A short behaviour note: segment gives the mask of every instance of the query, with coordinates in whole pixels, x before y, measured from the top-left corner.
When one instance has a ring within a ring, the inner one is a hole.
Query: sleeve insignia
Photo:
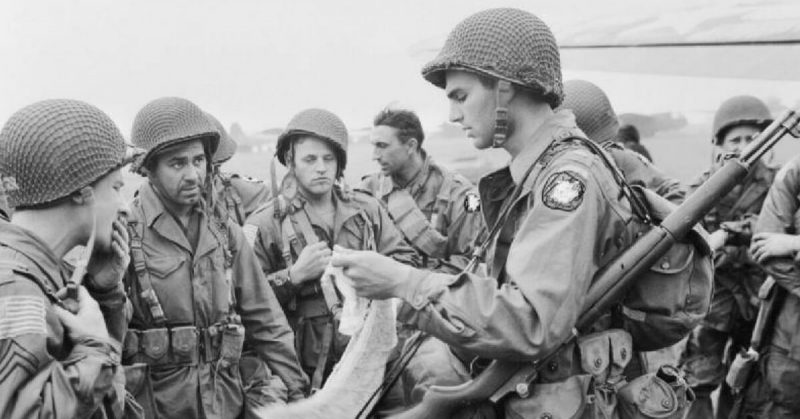
[[[464,207],[467,213],[472,213],[480,211],[481,202],[480,197],[475,192],[470,192],[466,194],[464,201]]]
[[[45,307],[45,302],[43,298],[30,296],[10,296],[6,297],[0,297],[0,340],[13,338],[27,334],[33,334],[46,335]]]
[[[258,230],[258,226],[251,224],[245,224],[242,228],[245,238],[248,244],[252,247],[254,247],[257,236]]]
[[[545,205],[552,209],[567,211],[573,211],[581,204],[586,187],[582,179],[577,173],[568,170],[554,173],[547,180],[542,191],[542,199]]]

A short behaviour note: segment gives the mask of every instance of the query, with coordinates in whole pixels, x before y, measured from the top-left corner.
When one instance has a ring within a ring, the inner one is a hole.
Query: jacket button
[[[665,408],[670,409],[672,408],[672,404],[670,400],[668,399],[664,399],[663,401],[662,399],[661,405]]]
[[[627,356],[627,352],[626,348],[623,348],[621,351],[621,359],[624,360]]]
[[[600,358],[596,358],[594,362],[595,367],[598,368],[602,365],[602,360]]]
[[[552,361],[548,363],[547,367],[549,371],[554,372],[558,369],[558,364],[556,361]]]
[[[668,269],[670,266],[669,262],[666,261],[662,263],[661,266],[662,269]]]
[[[540,415],[540,419],[553,419],[553,415],[548,412],[544,412],[544,413]]]

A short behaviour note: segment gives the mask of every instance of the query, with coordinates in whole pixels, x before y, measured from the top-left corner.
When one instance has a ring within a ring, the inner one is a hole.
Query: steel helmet
[[[437,56],[422,68],[423,77],[440,88],[445,88],[445,72],[452,69],[471,71],[506,81],[531,90],[540,95],[553,108],[559,107],[563,99],[563,92],[559,50],[555,39],[549,27],[535,15],[522,10],[510,8],[497,8],[479,12],[465,19],[452,30]]]
[[[31,207],[53,202],[90,185],[111,171],[126,163],[127,147],[120,130],[108,116],[98,108],[81,101],[66,99],[54,99],[37,102],[21,109],[11,116],[0,132],[0,184],[6,193],[11,207]]]
[[[215,152],[218,146],[220,135],[212,122],[198,106],[188,100],[175,97],[167,97],[154,100],[145,105],[137,114],[134,121],[131,138],[134,145],[146,151],[134,164],[132,170],[141,173],[142,166],[153,156],[168,146],[182,142],[197,139],[203,140],[210,158]]]
[[[570,80],[564,83],[564,89],[565,99],[560,108],[569,109],[574,113],[578,127],[591,139],[599,143],[614,140],[619,129],[619,124],[617,116],[606,94],[597,86],[590,82],[582,80]]]
[[[721,104],[714,117],[712,132],[712,142],[717,145],[721,144],[722,139],[728,130],[736,126],[743,125],[752,125],[762,129],[769,125],[772,121],[772,117],[768,108],[764,102],[753,96],[744,95],[732,97],[728,99]]]
[[[278,139],[276,147],[276,156],[281,164],[286,165],[286,156],[293,139],[299,136],[310,135],[327,141],[333,144],[339,165],[339,177],[345,168],[347,160],[347,154],[348,134],[346,126],[340,118],[331,112],[323,109],[307,109],[294,116]]]

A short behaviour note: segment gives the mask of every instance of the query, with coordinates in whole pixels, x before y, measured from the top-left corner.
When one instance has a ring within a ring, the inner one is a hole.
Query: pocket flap
[[[626,367],[632,357],[632,338],[629,333],[620,329],[607,332],[610,343],[612,362],[614,367],[618,368],[620,372]]]
[[[183,355],[191,353],[198,345],[198,337],[197,328],[193,326],[172,327],[171,336],[173,351]]]
[[[147,268],[154,276],[160,279],[164,279],[177,270],[184,262],[184,258],[177,256],[168,256],[166,257],[150,257],[147,261]]]
[[[610,363],[609,340],[606,332],[599,332],[579,338],[578,345],[580,352],[581,363],[584,371],[590,374],[601,382],[605,381],[605,375]]]
[[[166,353],[169,345],[168,334],[168,330],[165,328],[160,328],[141,331],[141,349],[146,355],[154,360],[157,360],[163,357]]]

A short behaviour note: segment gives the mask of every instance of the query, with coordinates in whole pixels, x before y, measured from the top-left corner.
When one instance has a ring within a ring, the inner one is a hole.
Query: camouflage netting
[[[134,145],[147,151],[133,164],[132,170],[138,172],[147,160],[167,146],[181,142],[197,139],[207,140],[208,151],[213,155],[218,146],[220,136],[216,128],[203,111],[195,104],[185,99],[173,97],[166,97],[151,101],[140,110],[134,120],[131,138]]]
[[[769,110],[764,102],[754,96],[745,95],[732,97],[728,99],[721,104],[714,117],[712,132],[713,137],[712,139],[717,145],[722,140],[727,130],[737,125],[743,125],[747,124],[756,126],[763,129],[773,121]]]
[[[501,8],[487,10],[474,14],[457,25],[449,35],[437,57],[423,67],[422,74],[428,81],[441,88],[445,87],[445,72],[449,69],[462,69],[471,70],[504,80],[530,89],[539,94],[554,108],[560,105],[563,98],[559,49],[555,39],[549,27],[535,15],[518,9]]]
[[[347,160],[346,154],[348,142],[348,134],[346,126],[340,118],[331,112],[323,109],[307,109],[294,116],[278,139],[276,150],[276,155],[280,163],[286,165],[285,158],[288,147],[291,143],[292,138],[299,135],[310,135],[322,138],[328,140],[334,144],[338,155],[339,167],[340,172],[344,170]]]
[[[69,195],[92,183],[125,162],[126,144],[120,131],[111,119],[99,109],[82,101],[63,99],[55,99],[37,102],[18,111],[8,120],[0,133],[0,174],[6,187],[10,205],[14,207],[29,207],[48,203]]]
[[[207,117],[211,120],[220,136],[219,146],[213,156],[212,160],[214,164],[221,164],[233,157],[237,149],[237,144],[231,137],[217,118],[206,112]]]
[[[578,127],[591,139],[597,142],[602,142],[614,140],[619,129],[619,124],[617,116],[606,94],[598,87],[590,82],[582,80],[570,80],[564,83],[564,100],[560,108],[569,109],[574,113]]]

